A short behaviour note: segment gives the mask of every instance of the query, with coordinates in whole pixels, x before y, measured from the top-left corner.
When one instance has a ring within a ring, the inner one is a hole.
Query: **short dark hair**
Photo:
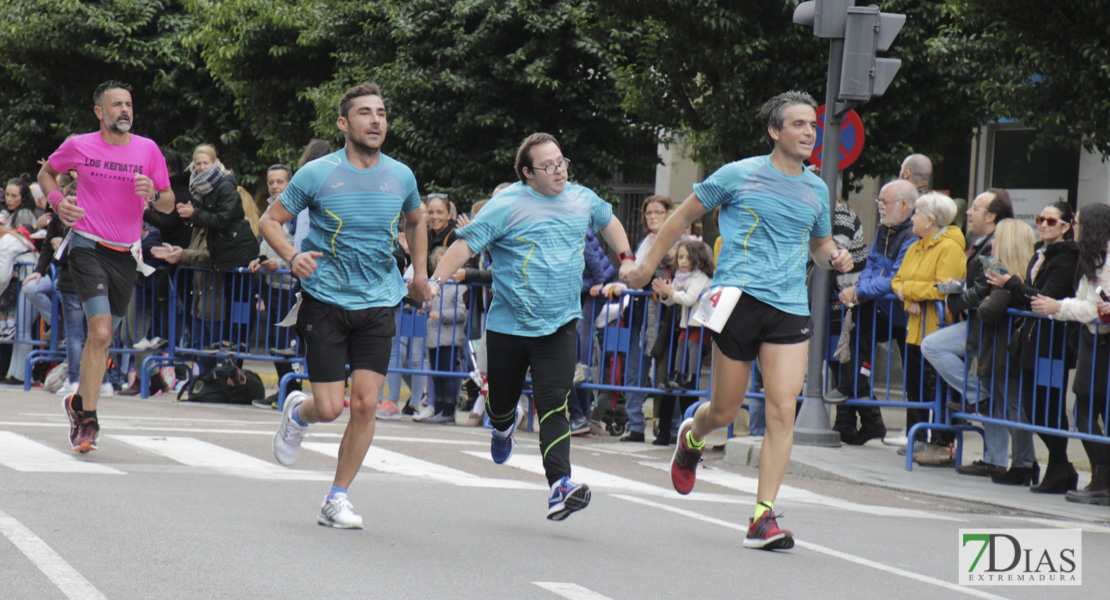
[[[94,105],[98,105],[106,92],[112,89],[122,89],[131,93],[132,89],[132,86],[119,80],[112,79],[99,84],[95,90],[93,95]]]
[[[986,211],[995,215],[995,224],[1004,219],[1014,218],[1011,196],[1005,189],[999,188],[991,188],[986,191],[994,194],[994,198],[989,204]]]
[[[267,170],[267,176],[274,171],[285,171],[287,179],[291,179],[292,173],[289,167],[281,163],[277,163],[270,166]]]
[[[356,98],[373,95],[381,97],[381,92],[379,86],[374,83],[363,83],[346,91],[341,98],[339,104],[339,115],[344,118],[348,118],[350,106]]]
[[[554,136],[546,133],[539,132],[530,135],[523,140],[517,152],[515,160],[515,169],[521,183],[528,183],[523,172],[524,167],[532,168],[530,153],[531,148],[545,143],[552,142],[561,150],[561,146]]]
[[[783,129],[786,109],[791,106],[800,104],[808,106],[816,110],[819,105],[810,94],[800,91],[789,91],[777,95],[765,102],[760,111],[760,115],[763,131],[773,148],[774,142],[767,130],[772,127],[778,130]]]

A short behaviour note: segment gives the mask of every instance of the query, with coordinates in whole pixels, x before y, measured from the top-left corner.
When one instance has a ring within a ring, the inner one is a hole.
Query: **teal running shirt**
[[[455,232],[476,253],[489,249],[493,274],[493,298],[487,316],[487,329],[500,333],[529,337],[538,337],[554,333],[561,326],[581,316],[580,294],[584,264],[583,251],[585,234],[590,227],[595,231],[609,225],[613,208],[588,188],[570,182],[556,198],[540,195],[527,185],[518,182],[506,188],[487,203],[469,225]]]
[[[347,160],[344,148],[313,161],[297,171],[279,200],[294,216],[306,208],[309,212],[310,230],[302,242],[301,251],[319,251],[324,255],[316,259],[318,266],[312,275],[301,280],[301,285],[314,298],[350,310],[374,307],[396,306],[407,291],[392,253],[397,246],[397,235],[401,212],[409,212],[421,206],[416,181],[410,168],[384,154],[376,167],[364,170],[353,167]]]
[[[822,238],[831,235],[828,188],[820,178],[808,170],[795,177],[784,174],[773,168],[769,155],[732,162],[722,167],[701,183],[694,185],[694,192],[708,211],[720,205],[719,227],[723,241],[713,281],[715,286],[732,286],[786,313],[809,316],[809,309],[805,273],[810,238]]]

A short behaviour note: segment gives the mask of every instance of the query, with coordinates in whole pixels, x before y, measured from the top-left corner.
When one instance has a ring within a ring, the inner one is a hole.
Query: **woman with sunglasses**
[[[1075,217],[1074,225],[1079,250],[1077,264],[1078,286],[1072,297],[1057,300],[1040,295],[1032,299],[1031,306],[1038,314],[1049,315],[1056,321],[1076,321],[1087,324],[1080,328],[1079,347],[1074,385],[1076,418],[1075,431],[1099,436],[1104,435],[1108,381],[1107,365],[1110,361],[1110,325],[1091,322],[1097,319],[1105,323],[1110,321],[1110,304],[1099,297],[1099,288],[1110,289],[1110,264],[1107,260],[1107,248],[1110,243],[1110,206],[1097,203],[1085,206]],[[1068,501],[1090,504],[1110,505],[1110,445],[1082,440],[1092,469],[1091,483],[1082,490],[1070,490],[1065,493]]]
[[[1066,339],[1072,327],[1065,323],[1054,324],[1040,319],[1027,319],[1020,331],[1020,385],[1012,385],[1011,389],[1020,388],[1024,418],[1037,425],[1065,430],[1069,427],[1064,395],[1070,372],[1075,366],[1075,353],[1067,351]],[[1031,300],[1039,295],[1058,300],[1073,296],[1076,288],[1076,267],[1079,256],[1079,246],[1074,240],[1074,213],[1067,201],[1059,201],[1044,208],[1036,220],[1039,239],[1023,278],[987,271],[989,283],[1010,293],[1012,307],[1031,311]],[[1031,487],[1032,492],[1062,494],[1077,487],[1077,473],[1067,457],[1067,437],[1039,434],[1049,453],[1048,466],[1041,484]],[[1038,359],[1063,360],[1063,364],[1047,374],[1051,379],[1062,378],[1059,387],[1047,387],[1034,379]]]

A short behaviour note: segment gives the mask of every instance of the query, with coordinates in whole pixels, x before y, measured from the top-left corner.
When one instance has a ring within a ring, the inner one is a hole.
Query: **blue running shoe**
[[[511,456],[515,444],[514,435],[517,421],[515,418],[509,429],[504,432],[498,432],[495,427],[491,433],[491,457],[496,464],[504,464]]]
[[[573,512],[586,508],[590,501],[591,493],[587,485],[575,483],[565,476],[552,486],[552,491],[548,501],[549,505],[547,520],[560,521],[565,519]]]

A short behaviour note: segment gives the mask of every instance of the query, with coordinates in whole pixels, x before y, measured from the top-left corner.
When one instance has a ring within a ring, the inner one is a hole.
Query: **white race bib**
[[[742,295],[740,288],[725,286],[718,286],[712,288],[701,296],[696,308],[690,317],[689,321],[693,325],[706,327],[715,332],[720,333]]]

